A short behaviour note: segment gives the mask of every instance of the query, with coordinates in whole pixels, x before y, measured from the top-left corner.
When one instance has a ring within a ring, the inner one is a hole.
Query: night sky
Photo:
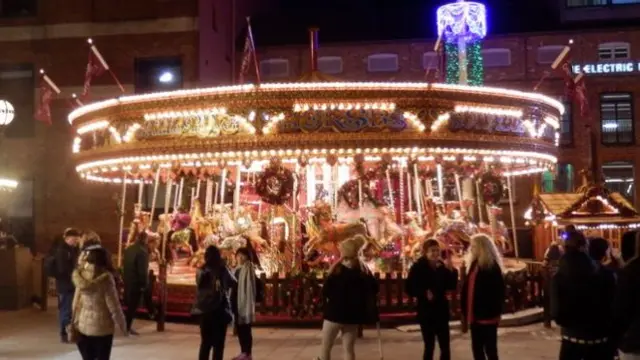
[[[271,45],[302,44],[308,41],[306,29],[313,24],[321,29],[320,42],[347,42],[431,38],[435,38],[435,10],[438,6],[453,1],[431,0],[273,0],[274,4],[266,14],[253,17],[254,36],[258,45]],[[553,30],[559,27],[558,15],[551,9],[552,0],[485,0],[488,9],[489,29],[490,34],[498,34]]]

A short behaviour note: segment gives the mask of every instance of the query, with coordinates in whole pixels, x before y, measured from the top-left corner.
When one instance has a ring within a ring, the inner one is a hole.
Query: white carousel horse
[[[396,224],[393,218],[393,214],[387,206],[377,207],[370,201],[364,201],[362,206],[358,209],[353,209],[344,201],[340,201],[336,210],[337,216],[337,221],[343,223],[357,223],[364,219],[370,236],[378,241],[383,245],[391,242],[403,235],[403,230],[400,226]]]

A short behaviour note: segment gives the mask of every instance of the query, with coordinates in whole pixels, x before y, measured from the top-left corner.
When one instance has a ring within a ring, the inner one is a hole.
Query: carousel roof
[[[507,89],[435,83],[363,82],[344,82],[314,71],[299,82],[250,84],[125,96],[89,104],[72,111],[68,118],[76,134],[73,145],[74,159],[78,173],[87,180],[121,182],[124,174],[130,174],[127,182],[139,182],[140,177],[152,177],[158,167],[186,173],[216,171],[227,164],[248,167],[258,166],[275,156],[281,157],[284,164],[291,164],[304,158],[311,162],[334,157],[341,162],[350,163],[355,155],[363,154],[368,162],[390,155],[396,162],[411,157],[422,163],[479,163],[502,167],[512,176],[542,171],[556,163],[559,121],[564,109],[559,101],[541,94]]]

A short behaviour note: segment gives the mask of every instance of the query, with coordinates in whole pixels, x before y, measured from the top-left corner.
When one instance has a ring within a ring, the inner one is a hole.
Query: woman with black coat
[[[505,292],[505,285],[503,275],[502,259],[493,241],[488,235],[478,234],[471,238],[470,245],[465,261],[467,268],[467,277],[462,286],[461,301],[461,310],[466,321],[470,326],[472,345],[473,360],[498,360],[497,337],[497,330],[502,314]]]
[[[406,294],[417,299],[417,317],[420,327],[425,347],[423,356],[423,360],[432,360],[434,355],[436,337],[439,344],[441,360],[447,360],[451,359],[450,346],[450,330],[449,326],[450,314],[449,301],[447,297],[447,293],[455,291],[458,279],[458,272],[452,265],[450,255],[442,262],[441,257],[441,250],[437,240],[429,239],[422,244],[422,250],[423,256],[411,267],[405,286]]]
[[[360,234],[344,241],[340,245],[341,258],[330,270],[323,286],[324,310],[322,334],[321,356],[316,360],[330,360],[332,347],[339,333],[341,332],[345,360],[355,360],[355,342],[357,338],[359,325],[375,322],[377,316],[376,303],[378,291],[378,283],[358,257],[359,250],[363,247],[366,241]]]

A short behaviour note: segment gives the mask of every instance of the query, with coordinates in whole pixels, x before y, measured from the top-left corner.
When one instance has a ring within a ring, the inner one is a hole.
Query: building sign
[[[586,75],[595,74],[619,74],[640,73],[640,62],[618,62],[616,63],[594,63],[578,65],[573,65],[572,69],[575,74],[581,73],[585,73]]]

